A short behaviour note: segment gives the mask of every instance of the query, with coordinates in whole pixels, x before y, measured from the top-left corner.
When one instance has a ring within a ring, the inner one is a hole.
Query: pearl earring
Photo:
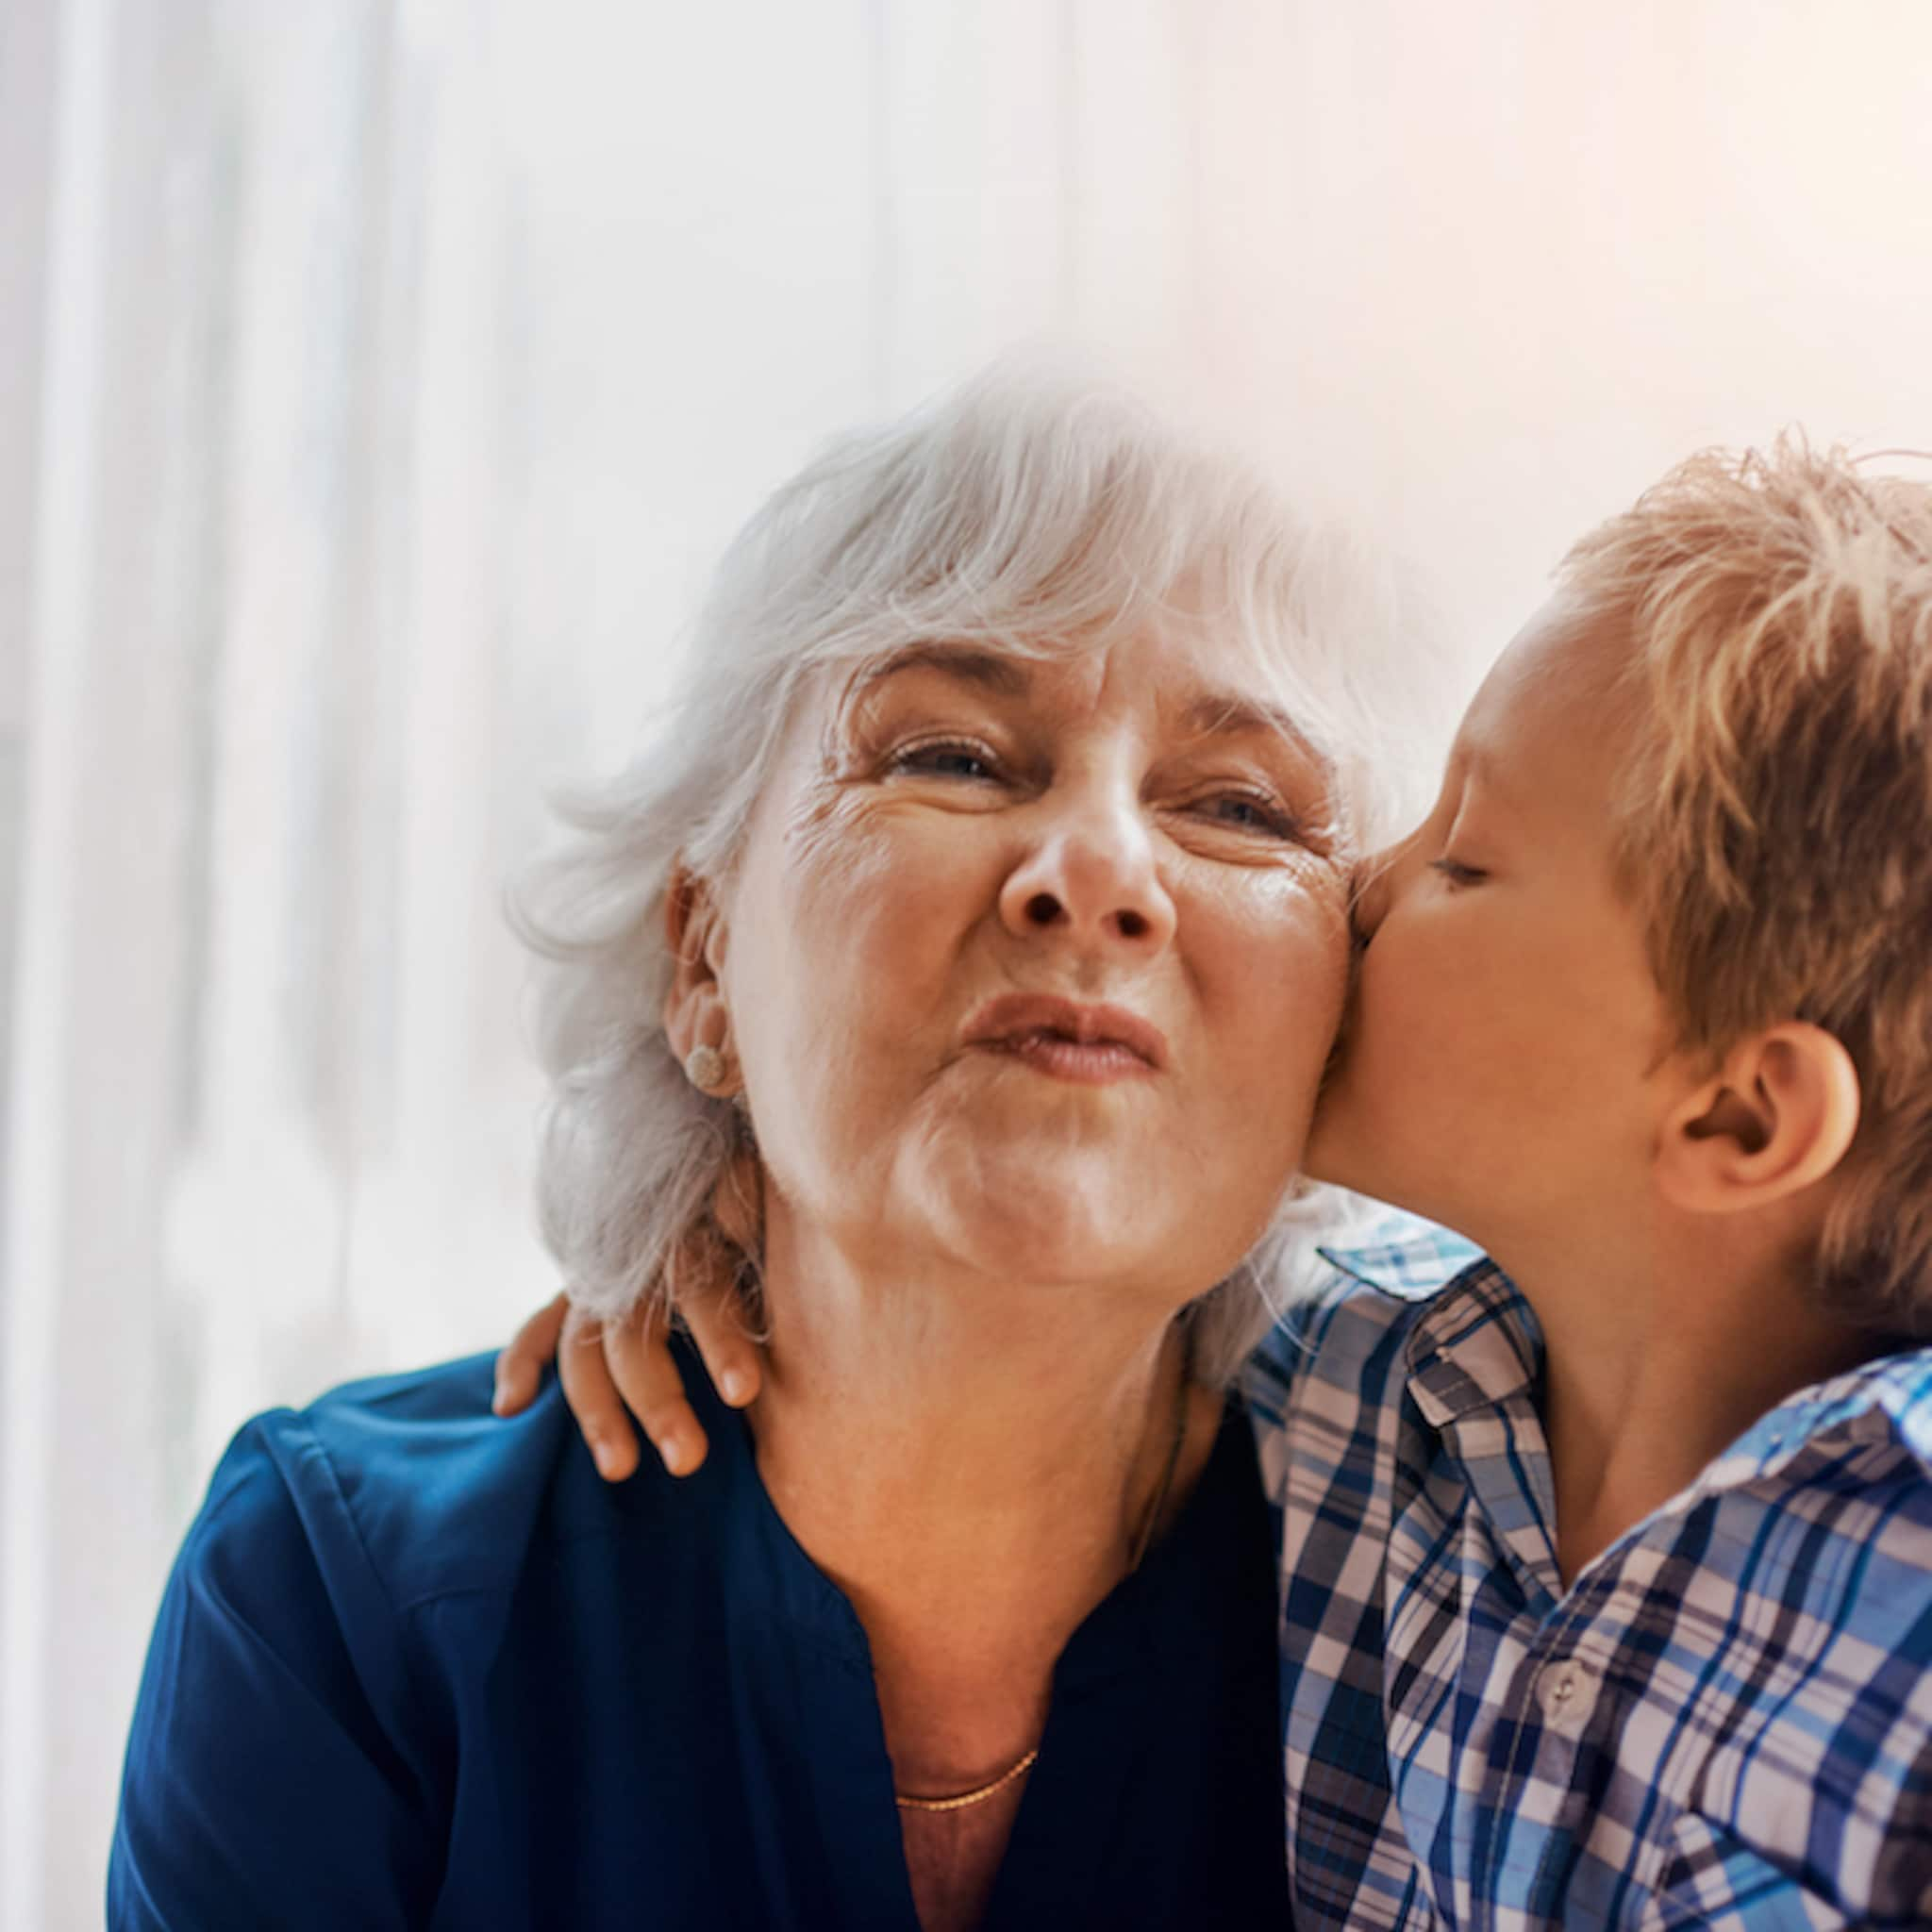
[[[684,1070],[691,1084],[701,1091],[713,1092],[724,1083],[726,1072],[724,1056],[719,1049],[708,1044],[700,1043],[692,1048],[684,1062]]]

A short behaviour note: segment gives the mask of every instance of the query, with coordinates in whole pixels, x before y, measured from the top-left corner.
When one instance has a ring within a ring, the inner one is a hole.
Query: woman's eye
[[[968,741],[941,741],[908,746],[894,752],[891,762],[892,771],[973,780],[993,779],[999,775],[997,762],[988,748]]]
[[[1430,862],[1431,869],[1442,875],[1453,888],[1461,888],[1476,884],[1489,876],[1482,869],[1467,865],[1446,855]]]
[[[1270,799],[1249,792],[1224,792],[1200,800],[1194,808],[1220,825],[1290,841],[1300,836],[1301,824],[1293,815]]]

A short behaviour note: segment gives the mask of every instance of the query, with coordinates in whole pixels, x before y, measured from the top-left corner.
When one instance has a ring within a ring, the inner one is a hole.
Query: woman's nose
[[[1158,874],[1153,841],[1136,812],[1119,808],[1071,815],[1051,829],[1008,876],[1000,894],[1000,913],[1008,929],[1023,937],[1054,933],[1104,947],[1124,945],[1138,954],[1157,954],[1170,942],[1175,926],[1175,908]]]

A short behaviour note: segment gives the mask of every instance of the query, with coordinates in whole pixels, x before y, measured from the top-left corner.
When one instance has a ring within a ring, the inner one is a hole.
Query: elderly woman
[[[1362,830],[1359,621],[1254,481],[1108,393],[991,380],[886,434],[847,441],[776,492],[725,558],[672,737],[592,805],[534,900],[528,927],[553,959],[542,1036],[557,1088],[541,1175],[547,1232],[581,1305],[612,1316],[662,1275],[734,1158],[760,1179],[764,1389],[745,1416],[697,1396],[712,1454],[696,1477],[603,1485],[554,1391],[508,1425],[491,1422],[487,1360],[354,1386],[244,1428],[219,1471],[166,1593],[133,1728],[109,1894],[116,1925],[487,1926],[1180,1925],[1284,1920],[1270,1533],[1249,1431],[1222,1384],[1257,1330],[1299,1191],[1293,1177],[1348,972],[1345,854]]]

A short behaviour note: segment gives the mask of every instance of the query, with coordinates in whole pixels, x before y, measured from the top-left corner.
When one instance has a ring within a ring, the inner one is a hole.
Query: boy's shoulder
[[[1707,1469],[1700,1486],[1712,1491],[1787,1479],[1804,1484],[1825,1478],[1824,1487],[1840,1491],[1866,1480],[1875,1467],[1890,1481],[1924,1489],[1932,1499],[1932,1345],[1902,1343],[1897,1349],[1792,1394],[1755,1424]],[[1932,1548],[1926,1549],[1926,1568],[1932,1574]]]
[[[1900,1444],[1915,1462],[1918,1477],[1924,1483],[1932,1484],[1932,1347],[1922,1345],[1889,1360],[1875,1377],[1870,1400],[1882,1411]]]

